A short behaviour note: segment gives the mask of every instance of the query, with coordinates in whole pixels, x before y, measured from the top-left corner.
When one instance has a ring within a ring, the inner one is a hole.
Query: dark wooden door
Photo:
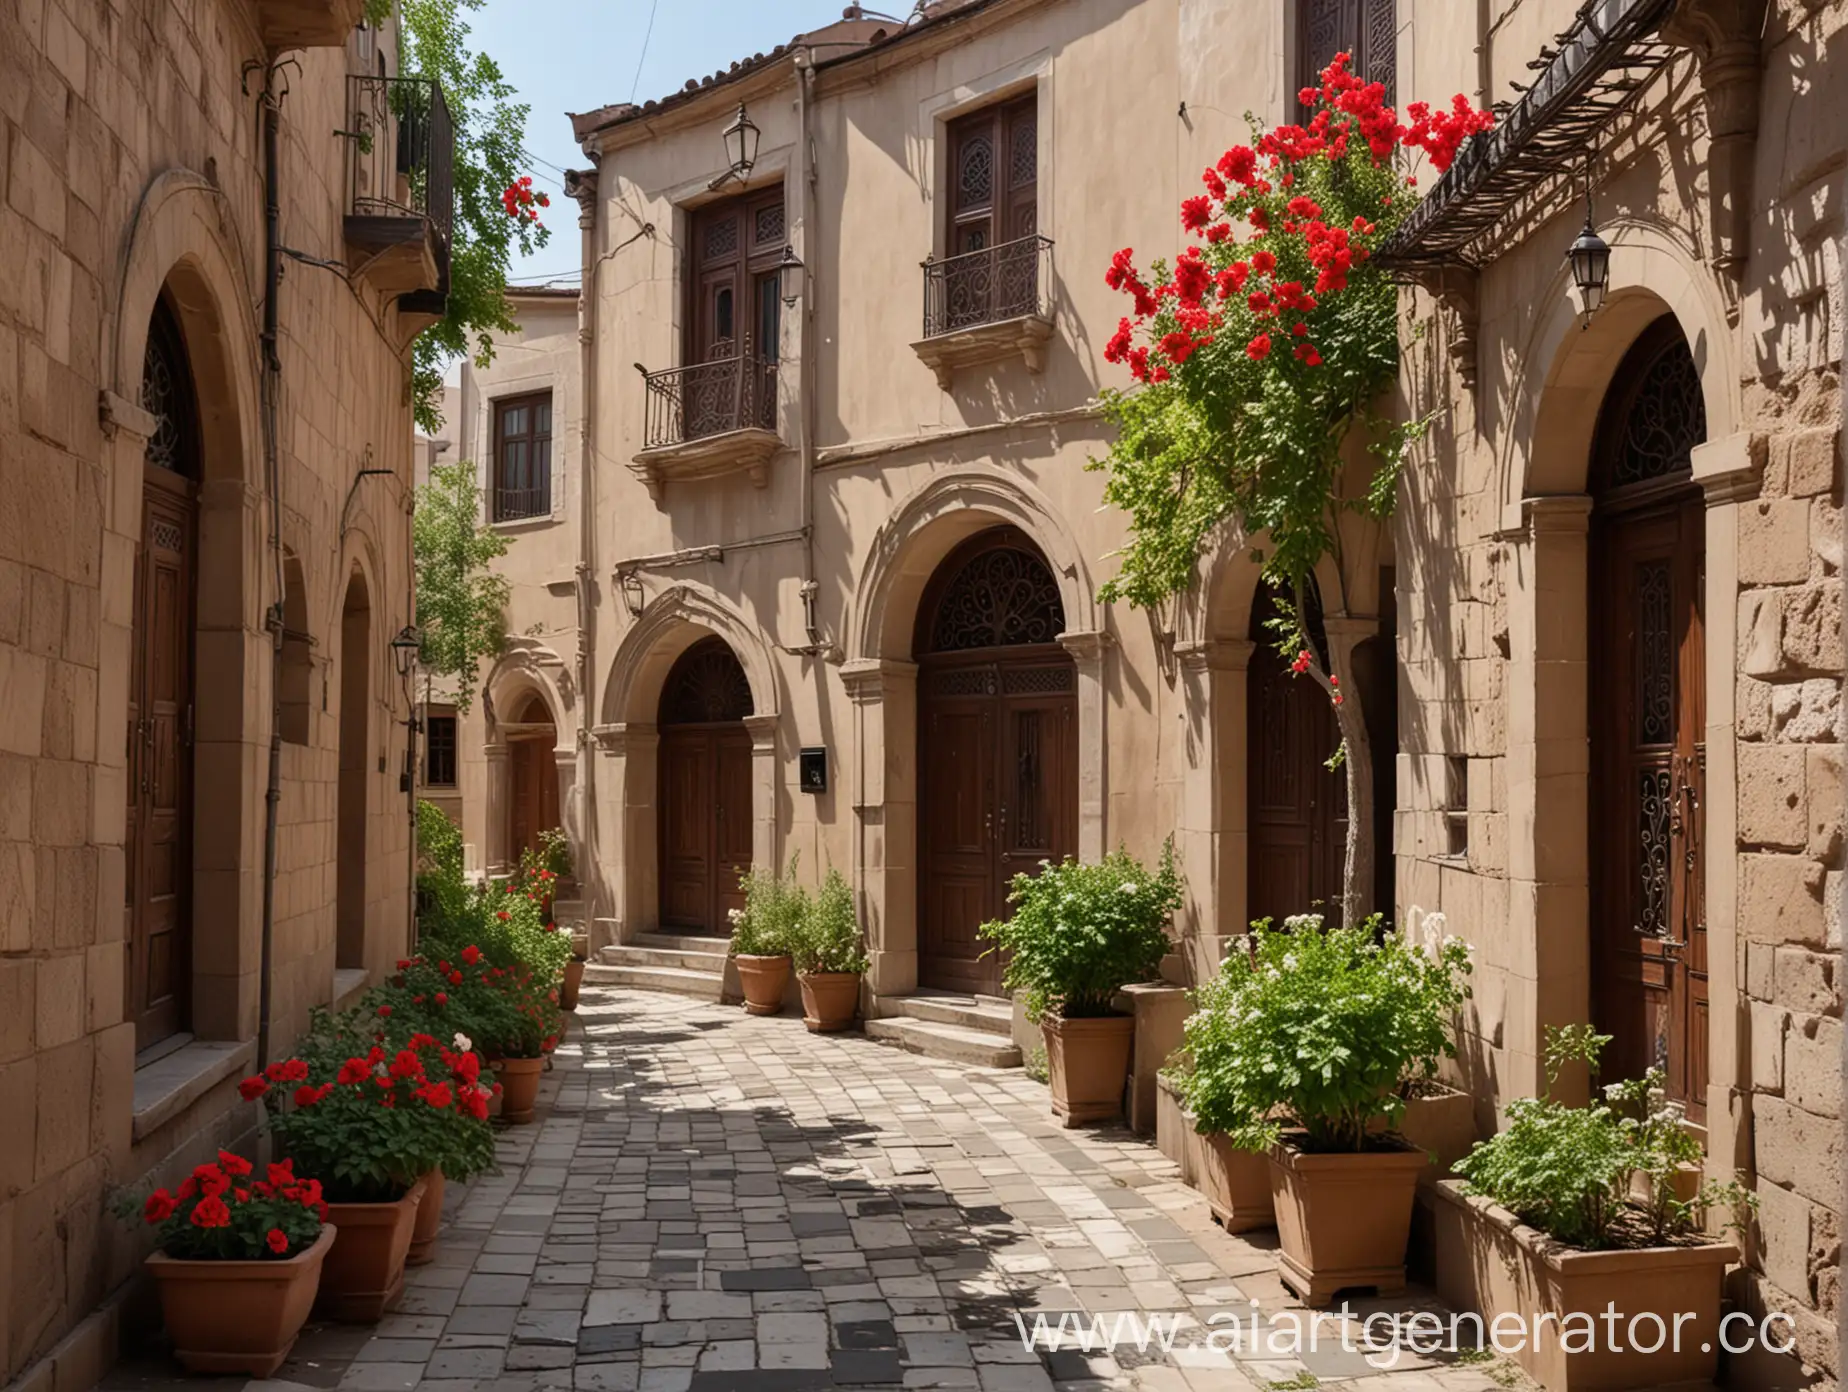
[[[1705,507],[1697,495],[1602,522],[1596,527],[1592,617],[1594,668],[1592,897],[1597,957],[1595,1016],[1600,1031],[1613,1035],[1601,1068],[1606,1079],[1639,1077],[1652,1066],[1665,1069],[1667,1096],[1685,1103],[1691,1122],[1703,1123],[1708,1050],[1707,943],[1703,902],[1704,633],[1700,599]]]
[[[510,800],[510,854],[516,860],[523,850],[540,850],[540,833],[559,826],[558,788],[554,744],[547,738],[513,740],[510,753],[512,792]]]
[[[1268,917],[1279,923],[1288,915],[1321,912],[1330,923],[1338,921],[1346,832],[1346,776],[1326,766],[1341,742],[1327,697],[1312,679],[1296,675],[1277,651],[1266,622],[1277,614],[1273,590],[1260,587],[1250,630],[1257,645],[1249,661],[1247,695],[1247,755],[1248,915],[1252,920]]]
[[[1382,83],[1387,104],[1395,101],[1397,6],[1395,0],[1299,0],[1297,15],[1297,90],[1320,85],[1320,74],[1337,53],[1346,52],[1350,57],[1349,71],[1366,81]],[[1298,104],[1299,119],[1308,120],[1310,111]]]
[[[130,684],[127,873],[130,925],[129,990],[138,1048],[144,1048],[187,1027],[191,968],[190,931],[193,678],[197,511],[193,483],[167,468],[149,466],[145,473],[142,538],[136,581],[136,615]]]
[[[682,390],[685,436],[691,438],[752,426],[773,427],[775,418],[774,365],[778,355],[781,311],[779,263],[786,243],[783,195],[781,186],[728,199],[698,210],[691,221],[690,272],[684,363],[689,367]]]
[[[950,193],[944,244],[948,261],[943,272],[943,329],[952,330],[1027,314],[1037,310],[1038,247],[1021,241],[1037,233],[1037,98],[1029,96],[984,109],[953,121],[948,129]]]
[[[740,880],[753,866],[753,743],[744,721],[754,709],[746,674],[728,646],[715,636],[694,644],[676,662],[665,683],[659,709],[658,790],[659,914],[662,927],[692,933],[730,934],[729,910],[744,906]]]
[[[1056,582],[1019,532],[1007,527],[973,538],[945,561],[925,598],[919,630],[919,943],[922,986],[988,994],[1000,991],[1002,963],[975,934],[980,923],[1005,916],[1008,887],[1016,873],[1035,873],[1042,861],[1057,861],[1077,851],[1076,672],[1070,657],[1053,640],[1064,626]]]
[[[729,933],[729,910],[743,907],[740,879],[752,866],[752,745],[742,725],[673,727],[662,733],[659,752],[660,906],[662,927],[697,933]]]
[[[1603,1079],[1636,1078],[1660,1066],[1668,1097],[1684,1104],[1690,1124],[1704,1128],[1708,1062],[1708,966],[1704,898],[1705,649],[1703,611],[1705,513],[1702,495],[1691,479],[1691,450],[1705,438],[1704,400],[1697,367],[1676,320],[1666,315],[1642,333],[1620,364],[1600,413],[1593,464],[1589,610],[1591,778],[1589,811],[1594,1025],[1613,1038],[1601,1062]]]

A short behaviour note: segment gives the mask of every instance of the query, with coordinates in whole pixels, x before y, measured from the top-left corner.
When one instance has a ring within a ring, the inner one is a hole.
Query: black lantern
[[[407,682],[421,646],[421,633],[415,626],[406,624],[392,640],[390,646],[398,675]]]
[[[801,299],[804,286],[805,265],[795,253],[792,245],[786,244],[784,252],[777,266],[780,278],[782,299],[785,307],[792,307]]]
[[[1574,282],[1579,293],[1583,314],[1587,319],[1603,305],[1608,291],[1609,279],[1610,247],[1595,231],[1589,210],[1584,227],[1567,252]]]
[[[741,180],[747,178],[756,163],[760,136],[759,128],[748,117],[744,103],[740,103],[733,121],[723,132],[723,138],[730,165],[730,174]]]

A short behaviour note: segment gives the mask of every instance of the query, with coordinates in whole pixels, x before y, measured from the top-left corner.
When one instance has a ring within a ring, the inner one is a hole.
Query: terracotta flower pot
[[[854,1022],[858,1007],[861,976],[857,973],[801,973],[798,977],[806,1027],[813,1032],[834,1032],[850,1028]]]
[[[396,1306],[403,1293],[405,1264],[425,1183],[420,1179],[402,1198],[391,1203],[330,1203],[329,1220],[339,1231],[323,1267],[320,1292],[313,1305],[318,1314],[340,1322],[373,1323]]]
[[[441,1226],[445,1191],[445,1177],[440,1168],[433,1168],[423,1176],[424,1193],[417,1208],[412,1237],[406,1260],[407,1266],[422,1266],[433,1260]]]
[[[1511,1352],[1523,1369],[1552,1392],[1611,1392],[1669,1385],[1710,1385],[1717,1371],[1723,1279],[1728,1264],[1740,1259],[1737,1247],[1727,1242],[1595,1252],[1568,1247],[1521,1223],[1517,1216],[1484,1197],[1466,1195],[1463,1181],[1445,1180],[1433,1185],[1439,1293],[1453,1308],[1478,1312],[1492,1329],[1502,1314],[1520,1315],[1523,1329],[1544,1336],[1524,1338]],[[1619,1314],[1614,1326],[1606,1323],[1607,1309]],[[1661,1347],[1644,1352],[1661,1335]]]
[[[1129,1016],[1069,1019],[1047,1014],[1042,1022],[1054,1114],[1068,1127],[1091,1121],[1106,1120],[1120,1116],[1134,1034],[1135,1020]]]
[[[787,955],[765,956],[739,954],[734,957],[747,1012],[756,1015],[775,1015],[781,1013],[791,967],[791,958]]]
[[[559,993],[559,1004],[561,1009],[568,1012],[575,1011],[586,964],[584,960],[574,957],[566,965]]]
[[[1270,1162],[1267,1154],[1235,1148],[1222,1134],[1197,1135],[1199,1146],[1194,1152],[1195,1168],[1193,1183],[1207,1200],[1214,1220],[1228,1232],[1237,1233],[1277,1226],[1270,1180]]]
[[[1424,1152],[1404,1146],[1353,1153],[1304,1153],[1287,1139],[1269,1152],[1270,1188],[1280,1242],[1279,1278],[1308,1305],[1328,1304],[1339,1289],[1370,1286],[1382,1295],[1397,1293],[1406,1287],[1405,1260],[1417,1182],[1429,1159]]]
[[[191,1373],[240,1373],[256,1379],[267,1379],[285,1361],[315,1301],[325,1261],[337,1238],[335,1226],[324,1225],[315,1243],[285,1260],[213,1261],[177,1260],[156,1252],[145,1263],[158,1288],[165,1325],[180,1363]]]
[[[497,1077],[502,1086],[502,1118],[511,1124],[526,1124],[533,1120],[537,1089],[545,1062],[542,1057],[529,1059],[511,1058],[503,1060],[497,1067]]]

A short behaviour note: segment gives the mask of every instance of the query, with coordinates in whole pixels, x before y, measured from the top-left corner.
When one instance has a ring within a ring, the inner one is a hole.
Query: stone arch
[[[1015,474],[993,466],[976,465],[936,475],[902,501],[874,535],[855,590],[855,606],[848,625],[850,659],[910,660],[913,623],[924,588],[940,563],[956,545],[977,532],[1003,522],[1017,526],[1042,553],[1060,585],[1068,633],[1100,633],[1102,622],[1095,586],[1076,541],[1065,521],[1040,493]]]
[[[777,672],[767,640],[731,603],[706,586],[680,582],[657,595],[619,643],[608,672],[595,736],[610,776],[599,776],[599,827],[611,827],[615,866],[598,868],[601,901],[615,905],[615,933],[621,941],[659,927],[658,729],[656,723],[662,691],[676,660],[696,642],[713,635],[723,640],[740,662],[751,690],[754,714],[743,722],[751,737],[752,861],[755,866],[776,865],[779,857],[777,739],[781,706]]]
[[[249,847],[258,843],[269,719],[244,697],[250,683],[267,680],[271,647],[262,620],[265,583],[246,584],[265,569],[253,563],[265,544],[255,336],[244,257],[223,217],[223,196],[196,173],[174,169],[154,178],[144,194],[118,259],[103,370],[104,484],[105,614],[133,615],[136,562],[143,528],[144,456],[157,422],[142,406],[148,336],[157,303],[164,298],[178,323],[197,400],[200,448],[193,738],[195,844]],[[261,913],[261,884],[242,857],[201,856],[192,866],[190,912],[194,935],[191,1029],[204,1039],[242,1039],[253,1033],[257,1015],[255,945]],[[127,683],[105,683],[96,706],[96,748],[104,765],[126,766],[129,692]],[[101,625],[104,669],[129,671],[135,658],[133,618]]]
[[[1736,335],[1729,323],[1725,295],[1714,276],[1676,231],[1647,221],[1627,220],[1603,231],[1612,244],[1610,289],[1605,305],[1586,323],[1576,311],[1568,269],[1562,262],[1540,298],[1542,309],[1516,361],[1524,365],[1511,387],[1516,407],[1504,436],[1502,513],[1504,526],[1519,527],[1522,499],[1584,493],[1598,412],[1612,374],[1637,336],[1664,313],[1675,315],[1700,371],[1710,441],[1724,438],[1737,431],[1742,409]]]

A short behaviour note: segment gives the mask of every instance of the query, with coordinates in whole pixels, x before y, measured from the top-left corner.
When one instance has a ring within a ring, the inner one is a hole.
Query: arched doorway
[[[1004,913],[1008,883],[1014,875],[1077,852],[1078,748],[1075,664],[1056,641],[1066,624],[1059,588],[1043,558],[1024,533],[1011,526],[987,530],[962,543],[943,560],[924,593],[914,640],[918,663],[919,982],[926,987],[981,993],[999,992],[1002,966],[976,935],[977,926]]]
[[[744,721],[754,713],[751,689],[742,665],[725,641],[715,636],[697,641],[676,660],[663,687],[657,719],[659,732],[658,775],[659,916],[663,929],[696,934],[729,934],[729,912],[744,905],[738,882],[753,864],[753,741]]]
[[[1314,681],[1295,675],[1277,648],[1270,622],[1283,614],[1278,591],[1261,583],[1254,598],[1249,630],[1255,645],[1248,667],[1247,736],[1248,917],[1281,920],[1288,915],[1321,911],[1332,922],[1339,920],[1347,818],[1345,774],[1326,766],[1341,740],[1329,701]],[[1319,593],[1312,580],[1307,598],[1309,636],[1327,663],[1327,649]]]
[[[371,701],[370,671],[371,613],[366,576],[356,568],[349,578],[342,606],[340,661],[339,765],[337,790],[336,967],[344,970],[366,967],[369,760]]]
[[[135,1024],[138,1050],[186,1029],[190,1023],[194,666],[197,624],[196,587],[199,538],[199,484],[203,463],[197,390],[178,316],[163,292],[151,318],[144,369],[143,404],[158,424],[147,445],[143,469],[141,542],[135,580],[133,649],[129,679],[126,886],[129,914],[129,1013]]]
[[[1705,440],[1705,407],[1698,370],[1677,320],[1671,314],[1650,325],[1623,357],[1600,412],[1591,467],[1592,492],[1589,650],[1591,772],[1589,805],[1594,1024],[1613,1038],[1601,1068],[1606,1078],[1638,1077],[1652,1065],[1666,1070],[1668,1096],[1685,1104],[1690,1122],[1704,1124],[1707,1081],[1707,950],[1703,890],[1705,659],[1703,610],[1705,517],[1702,493],[1691,477],[1691,450]]]
[[[509,747],[510,781],[508,847],[510,864],[517,864],[523,851],[540,851],[542,833],[560,827],[558,770],[555,754],[557,739],[556,726],[543,698],[533,692],[517,707],[514,720],[500,727]]]

